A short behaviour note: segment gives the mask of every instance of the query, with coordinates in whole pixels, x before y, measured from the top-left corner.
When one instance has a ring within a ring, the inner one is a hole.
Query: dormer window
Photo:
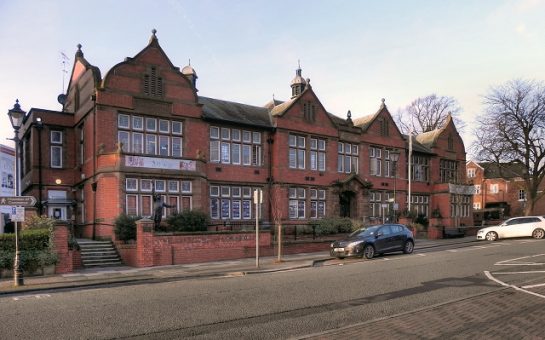
[[[151,67],[149,73],[144,75],[144,93],[147,95],[161,97],[163,96],[163,85],[162,78],[157,76],[157,71],[156,67]]]

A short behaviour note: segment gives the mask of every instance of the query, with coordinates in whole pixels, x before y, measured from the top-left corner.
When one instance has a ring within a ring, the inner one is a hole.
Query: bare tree
[[[427,96],[418,98],[405,108],[398,111],[395,119],[398,126],[403,133],[408,133],[413,126],[413,132],[417,134],[434,130],[443,126],[450,113],[459,132],[464,130],[465,124],[459,116],[462,109],[455,98],[446,96],[437,96],[435,93]]]
[[[482,161],[496,162],[499,169],[506,168],[501,166],[507,163],[516,162],[522,164],[523,172],[519,175],[524,181],[527,202],[524,211],[525,215],[532,215],[537,201],[544,196],[545,192],[539,192],[538,188],[544,179],[545,173],[545,87],[543,83],[532,80],[513,80],[499,86],[491,88],[488,94],[484,96],[485,114],[477,119],[477,127],[475,131],[476,140],[472,146],[473,153]]]

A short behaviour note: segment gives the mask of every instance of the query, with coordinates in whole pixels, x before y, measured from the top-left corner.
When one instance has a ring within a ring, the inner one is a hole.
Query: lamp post
[[[20,179],[19,158],[20,146],[19,131],[26,113],[26,112],[21,109],[18,98],[13,108],[7,112],[12,126],[14,130],[14,136],[13,140],[15,144],[15,195],[20,197]],[[20,254],[18,238],[18,223],[16,220],[14,224],[15,234],[15,246],[16,250],[14,262],[14,286],[20,286],[24,285],[23,271],[20,262]]]
[[[396,189],[397,175],[397,163],[399,159],[400,153],[397,149],[393,149],[395,150],[390,151],[390,159],[391,159],[393,163],[394,179],[394,201],[393,205],[394,215],[394,223],[397,222],[397,213],[396,215],[397,207]]]

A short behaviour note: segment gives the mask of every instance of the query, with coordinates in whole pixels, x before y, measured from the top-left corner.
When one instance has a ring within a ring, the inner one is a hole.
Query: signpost
[[[29,207],[35,205],[37,201],[35,197],[31,196],[0,196],[0,205],[15,206]]]
[[[262,205],[263,199],[263,194],[261,189],[256,189],[254,192],[253,199],[255,206],[256,229],[256,268],[259,268],[259,221],[258,223],[259,215],[259,207],[261,203]]]

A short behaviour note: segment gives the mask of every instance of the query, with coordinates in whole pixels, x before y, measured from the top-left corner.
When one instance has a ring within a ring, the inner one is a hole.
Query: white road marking
[[[526,289],[529,288],[533,288],[545,286],[545,283],[541,283],[543,284],[539,284],[531,285],[523,286],[521,287]]]
[[[52,296],[49,294],[37,294],[35,295],[27,295],[15,297],[11,298],[15,301],[18,301],[28,299],[33,299],[33,298],[37,299],[48,298]]]
[[[524,271],[522,272],[494,272],[494,275],[507,275],[520,274],[524,274],[541,273],[545,273],[545,271]]]
[[[503,286],[512,288],[519,291],[529,294],[545,299],[545,295],[540,294],[530,291],[527,290],[517,286],[508,284],[497,279],[491,275],[489,271],[484,271],[485,275],[491,280]]]

